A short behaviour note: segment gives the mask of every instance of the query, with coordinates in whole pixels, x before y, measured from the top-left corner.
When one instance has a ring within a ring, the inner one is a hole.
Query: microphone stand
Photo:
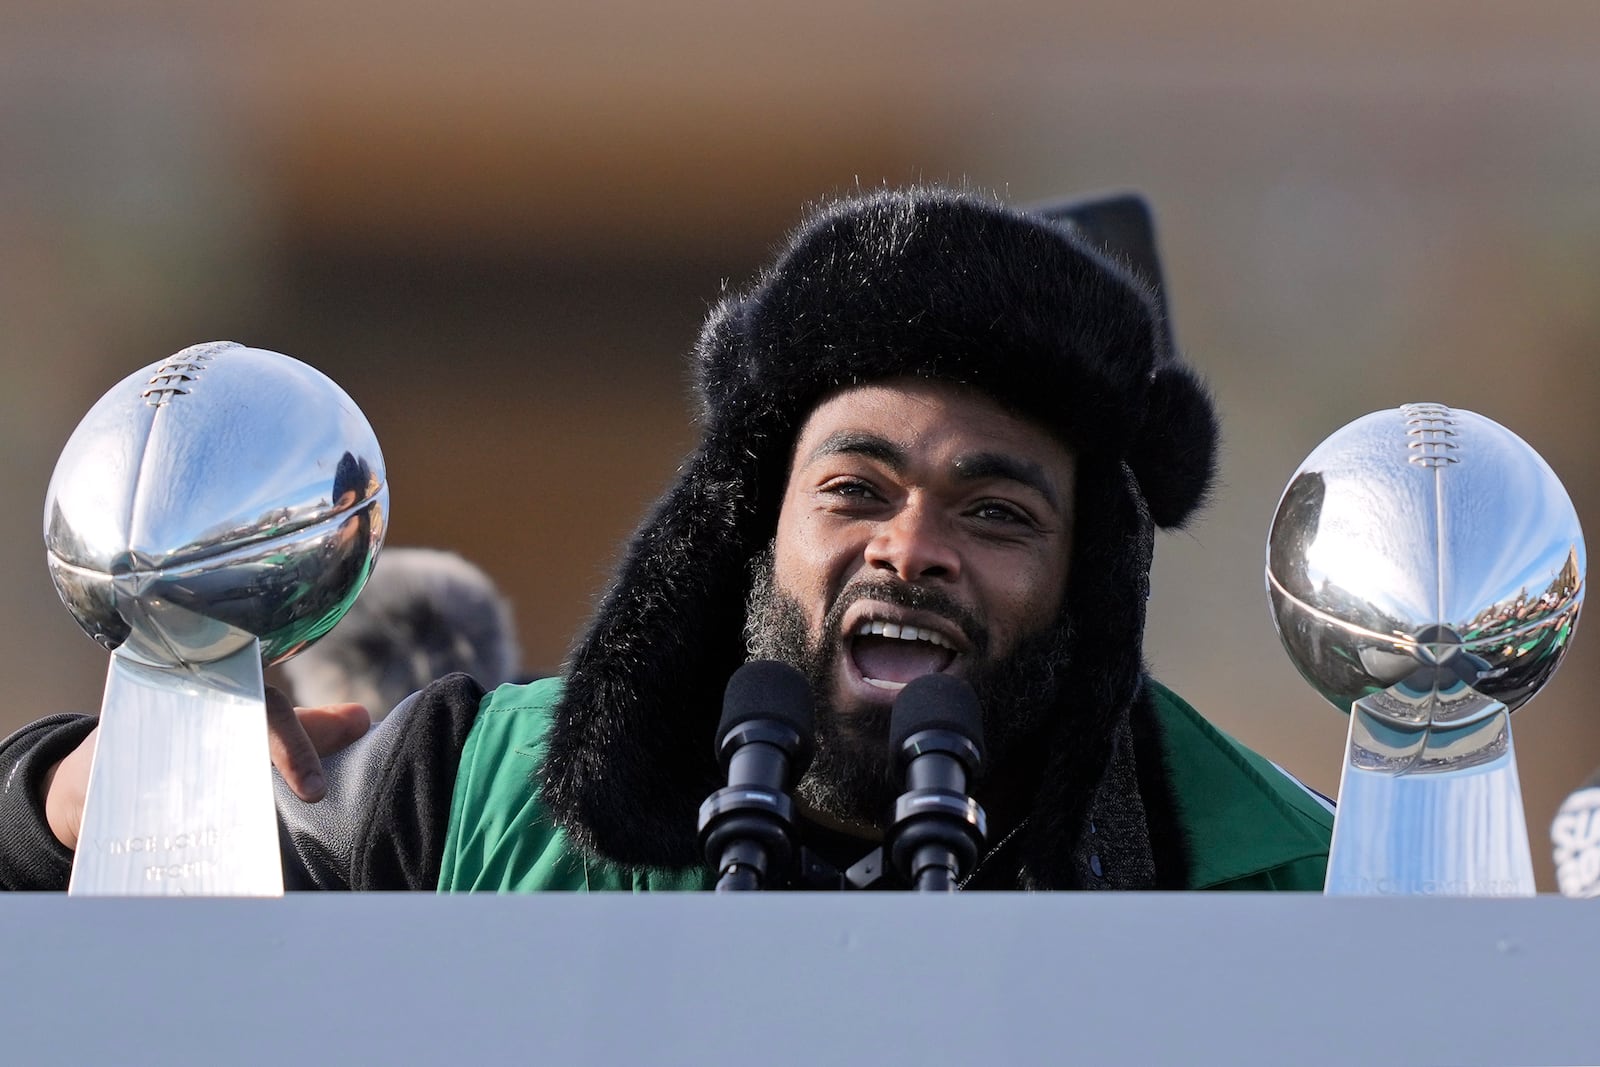
[[[971,871],[987,836],[986,816],[981,806],[966,793],[967,766],[976,766],[980,755],[971,739],[948,729],[929,729],[907,738],[906,749],[945,758],[911,758],[907,764],[907,791],[897,799],[884,846],[894,867],[919,891],[952,892],[958,889],[961,878]]]
[[[730,752],[729,785],[708,796],[699,813],[699,831],[706,857],[717,871],[716,892],[768,889],[769,875],[774,883],[782,884],[795,854],[793,803],[786,793],[765,783],[783,783],[788,762],[787,751],[799,743],[795,733],[784,725],[756,720],[737,725],[723,742]]]

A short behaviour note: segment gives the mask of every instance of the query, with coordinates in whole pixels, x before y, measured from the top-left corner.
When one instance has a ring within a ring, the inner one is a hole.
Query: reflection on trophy
[[[1509,717],[1549,680],[1566,651],[1580,611],[1586,565],[1584,543],[1574,508],[1555,474],[1525,442],[1488,418],[1436,404],[1413,404],[1359,418],[1324,441],[1293,474],[1273,520],[1267,554],[1266,585],[1281,639],[1304,678],[1351,718],[1326,886],[1328,894],[1532,895],[1534,882]]]
[[[364,416],[341,389],[317,370],[286,356],[225,341],[192,346],[125,379],[98,401],[72,433],[52,476],[43,519],[50,571],[59,593],[82,627],[112,654],[70,893],[84,895],[281,895],[283,886],[268,753],[262,668],[291,656],[328,631],[348,609],[370,572],[387,524],[388,490],[379,446]]]

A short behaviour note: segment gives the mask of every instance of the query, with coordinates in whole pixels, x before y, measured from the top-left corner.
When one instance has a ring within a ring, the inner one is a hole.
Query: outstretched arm
[[[271,759],[295,795],[307,802],[318,802],[327,790],[320,757],[342,750],[363,736],[372,724],[369,710],[355,703],[313,708],[295,708],[281,691],[270,687],[265,691]],[[62,760],[45,770],[40,787],[47,824],[58,841],[69,850],[76,848],[80,833],[89,773],[98,738],[97,725]]]
[[[485,690],[471,678],[457,673],[435,682],[405,701],[374,729],[360,704],[294,709],[283,695],[269,689],[268,710],[273,760],[279,771],[276,787],[287,889],[435,889],[459,759]],[[88,766],[94,752],[96,719],[82,715],[58,715],[33,723],[0,743],[0,866],[0,890],[61,890],[67,887],[81,818]]]
[[[0,890],[60,890],[66,887],[81,826],[89,772],[98,739],[98,719],[85,715],[53,715],[24,727],[0,743],[0,824],[8,828],[0,855]],[[348,745],[368,731],[370,716],[365,708],[352,704],[296,710],[282,693],[269,688],[267,695],[270,747],[274,762],[295,794],[306,801],[319,800],[325,789],[320,758]]]

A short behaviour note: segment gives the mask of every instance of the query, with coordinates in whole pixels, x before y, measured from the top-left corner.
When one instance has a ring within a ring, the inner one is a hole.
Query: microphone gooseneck
[[[953,891],[973,868],[987,836],[985,812],[967,793],[983,764],[982,715],[976,695],[964,680],[934,673],[911,681],[895,700],[890,723],[890,757],[905,773],[906,791],[897,800],[884,845],[891,864],[902,880],[921,891]]]
[[[723,713],[714,744],[727,784],[704,801],[699,812],[699,838],[708,863],[717,873],[716,890],[721,891],[764,889],[786,884],[796,852],[793,807],[789,791],[808,766],[812,755],[813,709],[810,685],[799,671],[783,663],[762,660],[747,663],[732,674],[725,692]]]

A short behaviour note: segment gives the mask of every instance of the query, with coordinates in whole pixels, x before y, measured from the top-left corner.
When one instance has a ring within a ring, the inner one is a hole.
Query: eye
[[[1019,525],[1032,527],[1036,525],[1028,513],[1015,505],[997,500],[986,500],[978,503],[969,510],[968,514],[987,523],[1006,525]]]
[[[854,476],[839,476],[827,480],[816,489],[816,497],[821,507],[838,515],[853,517],[874,515],[885,505],[886,496],[873,482]]]
[[[867,482],[853,478],[837,478],[820,487],[820,492],[852,500],[870,500],[879,498],[874,488]]]

